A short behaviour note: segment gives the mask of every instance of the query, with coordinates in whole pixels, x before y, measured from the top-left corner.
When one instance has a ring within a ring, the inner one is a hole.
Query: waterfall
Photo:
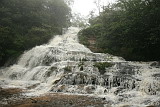
[[[78,38],[77,34],[80,29],[78,28],[70,27],[66,33],[62,35],[58,35],[51,39],[49,43],[41,46],[37,46],[26,52],[22,55],[17,63],[11,66],[6,68],[0,69],[0,87],[7,88],[14,87],[23,88],[29,91],[25,95],[38,95],[50,92],[64,93],[83,94],[88,94],[92,95],[105,97],[105,99],[112,102],[111,106],[115,107],[128,105],[139,107],[150,105],[159,105],[160,101],[160,68],[158,67],[151,66],[152,62],[135,62],[125,61],[123,58],[111,55],[110,54],[96,53],[91,52],[88,48],[78,42]]]

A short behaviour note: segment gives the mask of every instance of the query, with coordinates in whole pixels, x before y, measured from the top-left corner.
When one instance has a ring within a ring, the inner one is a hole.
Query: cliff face
[[[93,52],[103,52],[103,49],[99,48],[98,49],[96,38],[94,37],[88,37],[84,39],[80,39],[80,41],[79,42],[83,44]],[[81,38],[81,37],[80,36],[80,38]]]

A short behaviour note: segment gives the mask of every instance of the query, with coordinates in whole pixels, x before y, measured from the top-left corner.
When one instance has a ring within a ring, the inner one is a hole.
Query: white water
[[[107,54],[94,53],[84,46],[78,43],[78,38],[77,34],[80,29],[71,27],[66,33],[67,34],[57,36],[51,40],[48,44],[34,47],[34,48],[24,53],[21,57],[17,64],[7,68],[0,69],[0,86],[6,88],[13,87],[17,87],[27,89],[29,92],[24,94],[29,95],[34,95],[32,96],[43,94],[49,92],[58,92],[80,94],[87,94],[100,97],[105,97],[108,102],[109,100],[111,106],[116,107],[121,107],[127,105],[130,107],[145,107],[148,105],[159,105],[160,99],[160,69],[149,65],[152,63],[128,62],[122,58]],[[114,65],[111,67],[107,67],[104,74],[101,75],[98,68],[94,66],[96,62],[108,62]],[[107,103],[105,106],[107,107]]]

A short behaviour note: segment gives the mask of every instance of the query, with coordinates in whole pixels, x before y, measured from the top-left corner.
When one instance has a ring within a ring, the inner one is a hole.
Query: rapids
[[[160,106],[160,66],[155,62],[137,62],[125,61],[123,58],[111,55],[110,54],[96,53],[91,52],[88,48],[78,42],[78,38],[77,34],[80,29],[78,28],[70,27],[65,34],[54,37],[48,44],[37,46],[30,50],[25,52],[20,58],[17,63],[9,67],[3,68],[0,69],[0,87],[6,88],[10,88],[15,87],[22,88],[27,90],[27,92],[23,94],[30,96],[35,96],[47,93],[54,92],[59,93],[82,94],[89,95],[97,97],[102,97],[109,103],[103,106],[106,107],[145,107],[153,105],[154,106]]]

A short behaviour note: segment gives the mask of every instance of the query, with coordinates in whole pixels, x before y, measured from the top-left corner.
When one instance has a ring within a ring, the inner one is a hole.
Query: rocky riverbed
[[[38,96],[27,96],[23,93],[26,93],[26,90],[18,89],[20,88],[0,88],[0,107],[112,107],[111,104],[112,106],[111,102],[107,101],[106,100],[106,99],[102,97],[98,97],[86,95],[76,95],[72,94],[56,93],[51,93],[45,94]],[[135,107],[137,106],[123,105],[121,106],[118,107]],[[147,107],[158,107],[160,106],[155,106],[152,105],[148,106],[144,106]]]
[[[85,95],[75,95],[59,93],[50,93],[39,96],[31,96],[29,97],[22,94],[25,93],[25,90],[20,89],[16,88],[2,89],[1,87],[0,92],[0,107],[104,107],[104,104],[106,104],[109,102],[106,102],[104,98],[97,98]]]

